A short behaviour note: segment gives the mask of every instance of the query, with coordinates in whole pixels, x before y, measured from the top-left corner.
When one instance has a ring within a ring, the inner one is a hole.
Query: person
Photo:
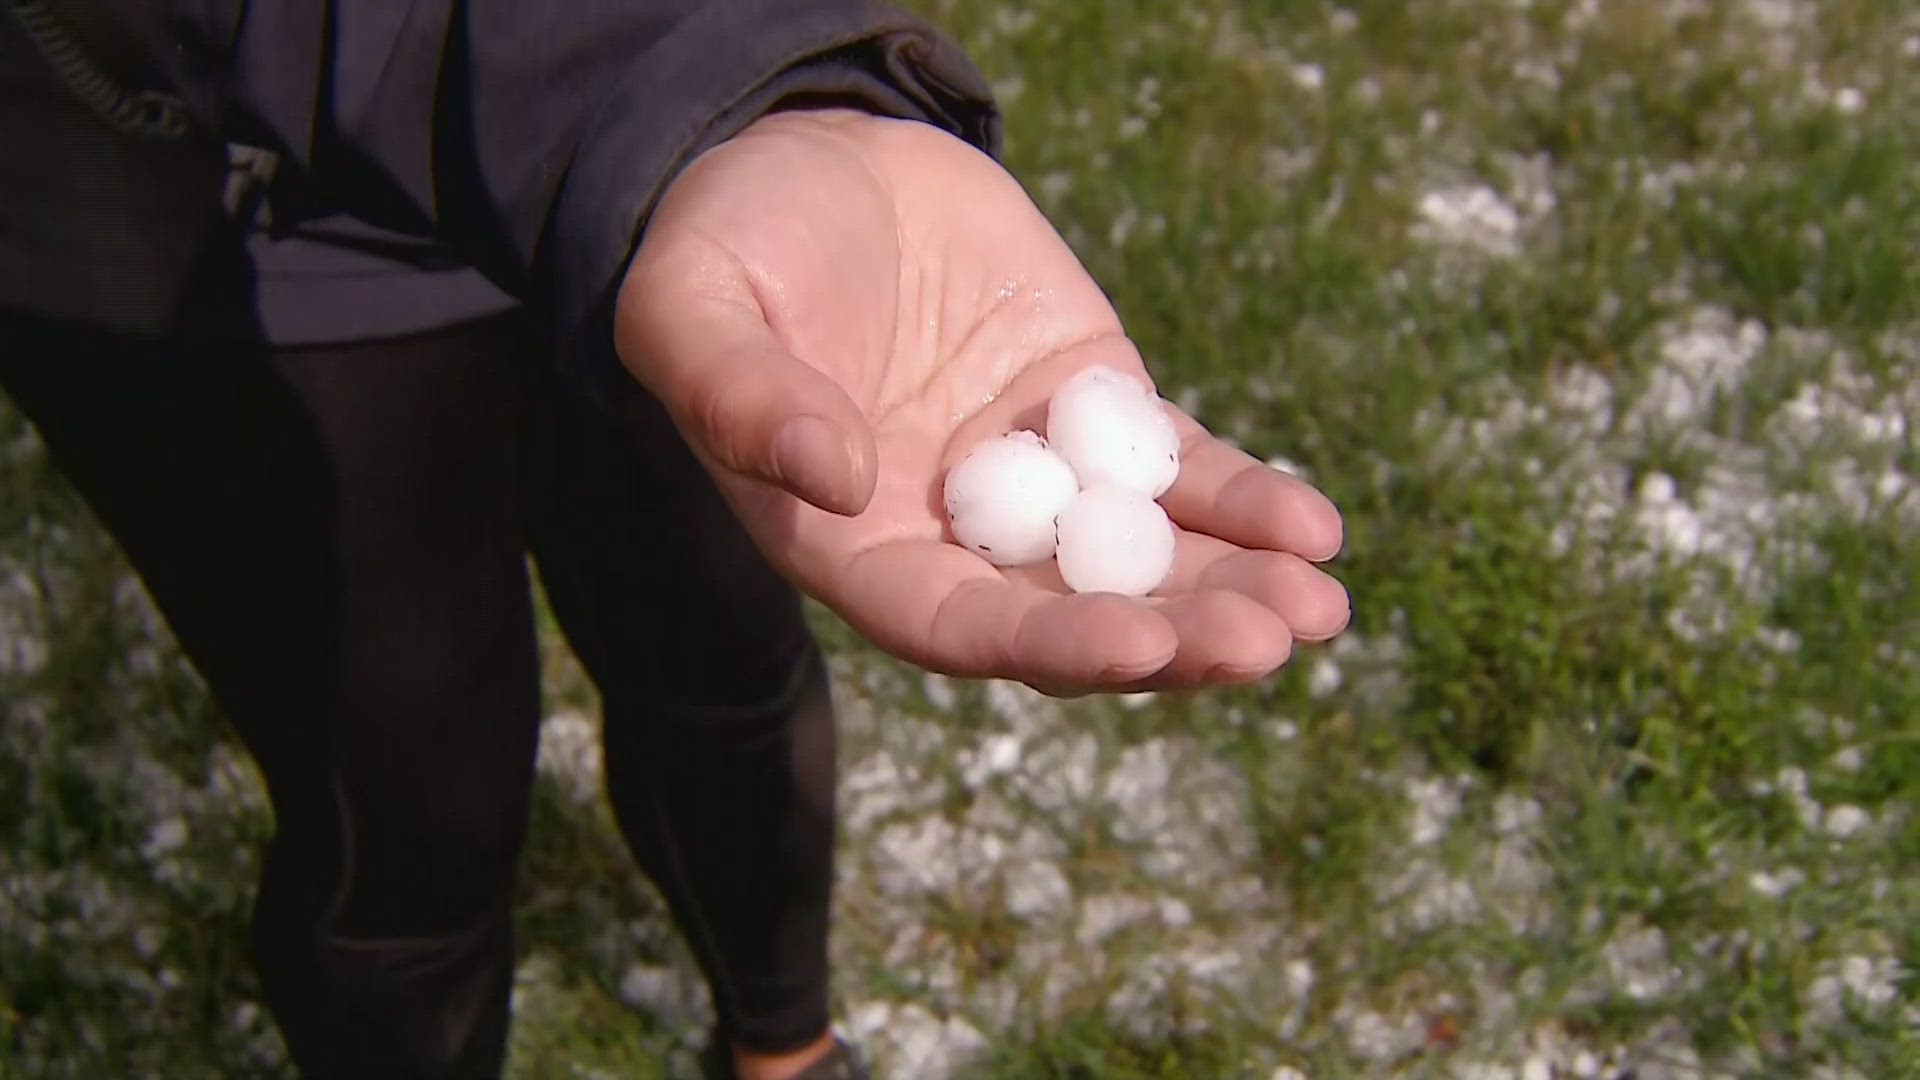
[[[264,996],[307,1078],[485,1078],[501,1070],[513,960],[511,897],[528,806],[540,704],[527,553],[603,702],[607,794],[632,855],[659,887],[714,993],[708,1076],[819,1080],[865,1075],[830,1025],[827,954],[835,820],[832,691],[801,602],[811,596],[893,656],[957,677],[1015,679],[1057,695],[1214,686],[1260,679],[1348,622],[1346,591],[1319,567],[1342,547],[1340,516],[1323,494],[1246,456],[1182,415],[1183,470],[1162,502],[1182,530],[1173,576],[1151,599],[1067,593],[1050,570],[1000,571],[946,540],[937,491],[944,469],[976,438],[1030,424],[1054,385],[1092,363],[1152,379],[1104,295],[999,159],[1001,118],[984,81],[953,43],[921,18],[869,0],[413,0],[246,4],[238,0],[0,1],[0,209],[0,380],[126,554],[264,775],[276,818],[255,905],[252,946]]]

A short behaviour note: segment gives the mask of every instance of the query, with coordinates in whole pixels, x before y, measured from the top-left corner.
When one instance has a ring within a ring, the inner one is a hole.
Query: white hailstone
[[[1166,513],[1154,500],[1136,491],[1105,485],[1084,490],[1059,516],[1056,558],[1062,578],[1075,593],[1106,592],[1142,597],[1165,581],[1174,560],[1175,530]]]
[[[1172,486],[1179,470],[1179,436],[1156,394],[1137,381],[1108,366],[1093,366],[1066,380],[1055,392],[1048,407],[1047,435],[1050,445],[1070,463],[1083,488],[1118,486],[1156,500]]]
[[[1055,519],[1077,495],[1079,485],[1073,469],[1033,431],[1017,431],[981,443],[947,474],[943,499],[956,541],[999,567],[1041,563],[1055,554]]]

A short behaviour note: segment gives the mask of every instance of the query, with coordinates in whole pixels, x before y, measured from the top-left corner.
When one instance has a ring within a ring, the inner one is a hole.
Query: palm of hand
[[[1102,362],[1151,381],[1104,296],[1012,177],[981,153],[927,126],[834,112],[773,116],[689,166],[660,205],[623,291],[619,333],[629,368],[665,402],[764,552],[795,582],[888,651],[935,671],[1020,679],[1053,692],[1212,684],[1261,677],[1284,661],[1294,639],[1331,637],[1346,621],[1345,591],[1301,557],[1328,558],[1339,545],[1338,516],[1318,493],[1249,459],[1178,416],[1187,436],[1181,480],[1163,501],[1181,529],[1174,575],[1149,601],[1067,593],[1051,565],[1002,571],[947,541],[940,489],[947,467],[979,439],[1021,426],[1040,429],[1051,390],[1077,369]],[[851,441],[857,487],[873,493],[856,517],[821,509],[731,459],[719,432],[760,412],[785,418],[802,411],[868,430]],[[794,381],[765,380],[759,391],[786,401],[757,400],[751,383],[776,354],[806,366]]]

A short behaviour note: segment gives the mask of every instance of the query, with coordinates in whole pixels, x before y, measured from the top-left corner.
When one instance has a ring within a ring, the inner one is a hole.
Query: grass
[[[1044,702],[999,685],[951,685],[871,654],[824,616],[845,700],[846,852],[836,945],[842,1013],[899,1075],[1005,1078],[1920,1076],[1920,550],[1908,539],[1920,515],[1920,182],[1919,22],[1895,3],[1687,3],[1671,0],[1307,4],[926,0],[1005,93],[1010,163],[1110,293],[1167,392],[1258,455],[1285,455],[1347,512],[1354,630],[1259,688],[1141,701]],[[268,1072],[277,1052],[238,950],[262,810],[199,693],[109,549],[10,417],[4,459],[7,652],[0,807],[0,1077]],[[545,778],[521,907],[526,946],[512,1076],[681,1076],[703,1022],[683,951],[594,806]],[[587,709],[591,698],[554,644],[554,709]],[[991,739],[1014,740],[1015,764],[986,769]],[[190,826],[177,846],[153,825],[176,816]]]

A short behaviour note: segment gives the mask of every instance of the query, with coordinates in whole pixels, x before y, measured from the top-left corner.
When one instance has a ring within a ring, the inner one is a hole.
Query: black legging
[[[664,894],[703,967],[729,1038],[771,1052],[816,1039],[827,1026],[826,943],[833,851],[834,735],[826,672],[794,591],[767,566],[653,402],[636,391],[612,403],[590,402],[547,365],[516,315],[400,339],[348,346],[266,349],[237,331],[157,344],[37,319],[0,316],[0,378],[122,547],[265,774],[277,821],[254,911],[253,947],[267,998],[303,1074],[311,1078],[489,1078],[500,1071],[514,958],[509,902],[528,811],[541,699],[526,553],[532,551],[567,636],[604,697],[606,786],[627,844]]]

